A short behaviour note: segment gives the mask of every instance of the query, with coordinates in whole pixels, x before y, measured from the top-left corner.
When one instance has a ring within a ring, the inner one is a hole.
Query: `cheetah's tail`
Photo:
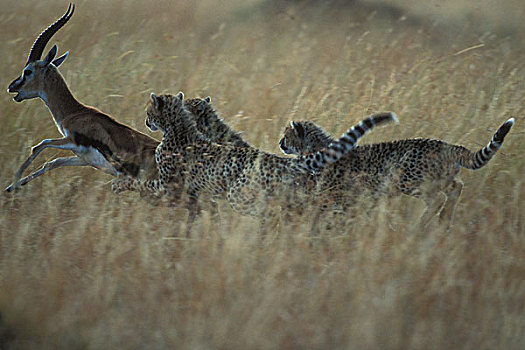
[[[329,164],[334,163],[353,149],[361,137],[365,135],[375,127],[381,125],[391,122],[399,123],[398,119],[395,113],[391,112],[384,112],[375,114],[363,120],[351,128],[338,139],[330,144],[328,147],[318,152],[305,156],[299,157],[297,161],[304,162],[305,167],[308,171],[315,172]]]
[[[482,167],[487,164],[494,155],[500,148],[503,142],[505,137],[508,133],[514,124],[515,120],[514,118],[510,118],[498,129],[494,135],[489,143],[478,151],[474,153],[469,151],[464,153],[463,154],[459,161],[461,166],[466,168],[473,169],[478,169]]]
[[[399,123],[398,117],[395,113],[391,112],[385,112],[381,113],[377,113],[363,120],[343,134],[336,142],[332,143],[333,146],[336,146],[338,142],[343,147],[342,152],[347,153],[351,149],[353,149],[360,138],[370,131],[376,126],[391,122]]]

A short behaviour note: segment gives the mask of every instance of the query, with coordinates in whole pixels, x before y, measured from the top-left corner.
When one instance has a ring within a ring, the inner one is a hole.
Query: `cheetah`
[[[185,107],[192,117],[195,119],[198,131],[208,138],[209,140],[218,144],[235,146],[238,147],[252,147],[248,142],[243,139],[241,133],[231,129],[217,113],[211,103],[211,99],[209,96],[203,99],[201,98],[186,99],[184,102]]]
[[[225,123],[224,119],[219,116],[211,103],[211,97],[202,98],[193,98],[184,100],[184,105],[189,113],[189,117],[195,119],[197,130],[211,141],[219,144],[240,147],[252,147],[249,143],[242,138],[241,133],[232,129]],[[179,190],[171,193],[178,193],[168,201],[173,204],[180,198],[182,187],[180,181],[173,186]],[[141,191],[142,196],[148,199],[160,199],[152,193]],[[182,176],[180,173],[178,179],[182,181]],[[154,200],[152,203],[156,203]]]
[[[198,131],[195,119],[190,116],[185,106],[184,97],[182,92],[177,95],[152,95],[146,109],[147,113],[146,126],[152,131],[163,131],[163,138],[156,151],[156,159],[159,172],[159,180],[148,180],[144,181],[127,177],[114,180],[112,189],[117,193],[128,190],[140,191],[145,190],[169,196],[173,190],[169,186],[176,184],[175,188],[180,188],[183,182],[189,196],[196,198],[202,193],[216,197],[226,198],[233,210],[245,214],[256,215],[261,214],[268,200],[275,198],[288,197],[297,198],[296,194],[306,194],[295,181],[304,174],[317,172],[328,164],[336,162],[340,157],[352,149],[357,141],[375,126],[398,121],[395,113],[386,113],[365,119],[353,127],[327,147],[315,153],[295,158],[282,157],[262,151],[253,147],[239,147],[214,143]]]
[[[219,117],[212,105],[210,96],[203,99],[201,98],[188,99],[184,101],[186,109],[190,112],[192,117],[196,120],[198,130],[213,142],[220,144],[229,144],[241,147],[252,147],[242,138],[241,133],[234,130]],[[320,192],[313,194],[317,196],[323,195],[326,202],[321,204],[327,209],[330,207],[334,209],[342,208],[341,198],[345,198],[344,193],[335,188],[323,189],[322,194]],[[296,182],[307,188],[310,192],[315,191],[318,175],[308,173],[302,178],[296,175]],[[328,146],[332,140],[326,144]]]
[[[478,169],[487,164],[500,147],[514,123],[514,118],[510,118],[499,128],[487,145],[476,152],[472,152],[464,147],[451,144],[435,139],[407,139],[360,146],[356,147],[338,161],[322,170],[318,183],[318,190],[338,188],[346,192],[360,193],[364,191],[370,193],[374,199],[383,194],[393,195],[399,193],[418,197],[426,203],[427,207],[421,219],[422,224],[428,223],[441,209],[440,218],[449,225],[464,184],[456,176],[462,167],[470,169]],[[325,147],[333,142],[334,138],[319,126],[310,121],[293,121],[286,128],[279,144],[283,153],[304,156]]]

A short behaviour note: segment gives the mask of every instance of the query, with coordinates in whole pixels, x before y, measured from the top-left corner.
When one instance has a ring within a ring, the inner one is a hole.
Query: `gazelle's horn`
[[[62,27],[66,24],[73,14],[76,5],[70,3],[68,8],[65,14],[52,24],[43,31],[38,37],[34,43],[29,54],[28,60],[26,64],[36,61],[40,59],[46,45],[54,34]]]

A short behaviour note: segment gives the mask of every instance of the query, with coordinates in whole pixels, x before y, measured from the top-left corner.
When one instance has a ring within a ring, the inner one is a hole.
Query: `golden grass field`
[[[425,231],[416,223],[423,210],[421,201],[403,196],[383,201],[373,208],[362,209],[354,219],[310,237],[311,214],[276,220],[261,228],[261,219],[241,216],[221,202],[218,218],[204,210],[193,227],[191,239],[182,239],[188,212],[183,208],[153,206],[134,193],[112,194],[109,176],[90,168],[62,168],[38,178],[13,195],[2,193],[0,204],[0,349],[525,349],[525,75],[524,4],[519,1],[484,0],[471,9],[467,0],[442,2],[262,1],[79,1],[73,19],[54,38],[60,53],[70,50],[70,56],[60,69],[77,98],[146,133],[144,108],[150,93],[184,91],[187,97],[210,95],[219,113],[253,145],[277,154],[281,132],[290,120],[312,119],[338,135],[370,112],[394,110],[402,123],[374,130],[362,143],[417,137],[433,137],[475,149],[485,145],[505,119],[516,117],[516,123],[498,154],[484,169],[460,172],[465,185],[450,233],[436,221]],[[1,136],[0,140],[1,186],[7,186],[34,144],[59,135],[49,112],[39,99],[16,104],[6,92],[0,94]],[[68,8],[64,1],[24,2],[2,1],[0,53],[2,64],[0,87],[5,87],[21,73],[35,36]],[[33,169],[61,152],[46,150],[34,164]]]

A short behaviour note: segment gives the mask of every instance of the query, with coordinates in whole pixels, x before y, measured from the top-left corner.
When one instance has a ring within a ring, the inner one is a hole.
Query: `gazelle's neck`
[[[44,86],[41,93],[41,98],[52,113],[55,123],[60,127],[61,123],[69,116],[84,111],[86,107],[77,101],[69,89],[63,77],[56,68],[52,68],[53,70],[48,73],[48,77],[45,79]]]

